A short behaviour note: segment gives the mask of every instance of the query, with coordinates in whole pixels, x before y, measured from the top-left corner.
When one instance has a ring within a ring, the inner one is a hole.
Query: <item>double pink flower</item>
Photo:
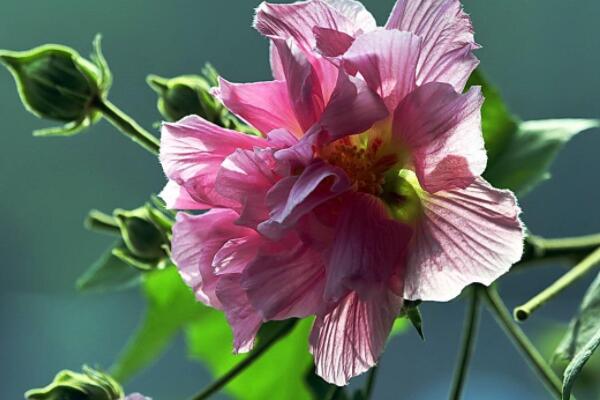
[[[224,310],[234,331],[236,352],[250,351],[262,322],[316,316],[309,344],[320,376],[339,386],[376,364],[404,300],[447,301],[457,296],[465,286],[477,282],[489,285],[521,257],[523,233],[515,198],[509,191],[495,190],[480,176],[487,165],[479,111],[483,100],[479,87],[463,92],[466,81],[477,64],[471,23],[457,0],[399,0],[384,28],[379,28],[371,14],[355,0],[312,0],[287,5],[263,3],[257,10],[254,26],[271,41],[272,81],[237,85],[223,80],[215,91],[226,107],[261,132],[261,138],[218,127],[194,115],[163,127],[160,159],[169,181],[162,195],[170,207],[182,210],[207,210],[204,214],[179,213],[173,234],[172,255],[183,277],[203,303]]]

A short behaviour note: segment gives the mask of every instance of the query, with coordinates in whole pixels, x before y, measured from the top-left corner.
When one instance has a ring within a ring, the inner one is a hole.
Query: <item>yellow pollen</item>
[[[367,146],[358,146],[354,144],[349,140],[342,139],[331,144],[321,151],[320,156],[329,163],[344,170],[353,183],[357,191],[368,193],[379,196],[383,191],[383,186],[385,182],[385,173],[395,162],[396,157],[382,157],[377,154],[381,145],[381,141],[375,140]]]

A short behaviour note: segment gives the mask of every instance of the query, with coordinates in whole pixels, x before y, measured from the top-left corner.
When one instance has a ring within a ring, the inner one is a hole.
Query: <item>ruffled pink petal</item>
[[[413,231],[409,226],[390,218],[385,204],[377,197],[363,193],[353,193],[344,196],[342,207],[337,224],[327,269],[326,297],[335,300],[339,299],[349,290],[354,290],[363,298],[370,298],[381,292],[382,288],[388,285],[393,276],[401,277],[405,262],[405,251],[408,245]]]
[[[316,42],[316,47],[320,53],[327,57],[338,57],[345,53],[351,46],[355,39],[346,33],[331,29],[319,27],[314,27],[313,32]]]
[[[402,297],[397,295],[393,292],[384,290],[368,300],[362,300],[355,292],[351,293],[340,302],[337,307],[326,315],[317,317],[310,338],[310,349],[314,357],[316,366],[316,373],[326,381],[339,386],[346,385],[350,379],[366,371],[376,363],[383,350],[394,321],[400,311],[402,303]]]
[[[467,14],[463,11],[459,0],[398,0],[386,25],[387,29],[395,29],[411,32],[423,38],[423,43],[417,77],[417,81],[419,85],[429,82],[443,82],[451,84],[457,92],[462,92],[468,78],[479,63],[472,52],[479,47],[474,41],[472,24]]]
[[[417,175],[422,186],[431,193],[441,190],[447,190],[459,187],[466,187],[485,170],[487,159],[481,128],[481,117],[480,110],[483,100],[479,87],[474,87],[464,94],[459,94],[448,84],[430,83],[418,88],[405,98],[394,114],[393,131],[395,139],[410,147]]]
[[[354,2],[337,0],[322,1],[318,0],[312,0],[286,4],[272,4],[264,2],[257,8],[254,23],[254,27],[264,35],[273,39],[292,39],[305,51],[311,52],[315,47],[315,39],[312,31],[313,27],[319,27],[337,30],[353,36],[363,31],[374,29],[374,20],[370,19],[367,11]]]
[[[276,173],[277,166],[271,149],[256,149],[254,150],[238,150],[233,153],[223,162],[217,177],[216,188],[220,195],[235,203],[234,208],[241,210],[238,224],[254,228],[260,223],[270,218],[266,200],[267,193],[279,179]]]
[[[415,88],[417,65],[420,53],[421,39],[410,32],[403,32],[395,30],[379,30],[359,36],[353,43],[343,57],[345,63],[350,69],[359,71],[371,89],[377,92],[385,101],[388,108],[393,111],[402,99]]]
[[[162,130],[161,139],[160,160],[167,177],[186,189],[194,201],[212,206],[230,206],[231,203],[215,192],[214,186],[217,173],[223,160],[238,148],[245,149],[252,149],[256,147],[266,147],[267,143],[266,139],[256,137],[219,127],[197,116],[188,116],[176,123],[164,123]]]
[[[325,280],[325,267],[320,253],[299,242],[295,247],[285,248],[276,253],[260,255],[245,269],[242,279],[242,285],[255,309],[259,311],[265,320],[278,320],[290,318],[302,318],[317,313],[323,306],[323,292]]]
[[[293,110],[303,132],[311,127],[318,119],[324,108],[324,100],[319,77],[316,71],[308,58],[293,43],[289,43],[283,40],[272,40],[275,46],[280,59],[282,69]]]
[[[302,135],[302,129],[291,105],[287,82],[283,81],[276,81],[241,84],[234,84],[220,78],[220,88],[219,95],[225,106],[231,111],[266,135],[271,131],[278,128],[284,128],[298,135]]]
[[[423,198],[423,215],[416,227],[413,243],[410,248],[404,296],[408,299],[430,301],[447,301],[459,295],[464,287],[476,282],[488,285],[509,270],[511,266],[521,258],[523,247],[523,227],[519,219],[520,210],[514,195],[509,191],[495,189],[482,178],[478,178],[466,189],[455,189],[430,195]]]
[[[192,288],[199,301],[216,308],[221,308],[221,304],[215,293],[216,288],[219,278],[215,272],[213,264],[216,255],[231,239],[252,239],[258,236],[255,231],[235,225],[238,215],[235,211],[225,209],[214,209],[202,215],[191,215],[183,213],[178,213],[176,222],[173,228],[172,249],[172,258],[185,282]],[[242,248],[243,252],[236,254],[236,263],[248,263],[253,260],[246,248]],[[224,264],[222,256],[219,264],[222,269]],[[235,249],[230,249],[230,253],[235,253]]]
[[[313,127],[305,136],[310,143],[320,142],[325,143],[331,142],[346,136],[361,133],[369,129],[374,123],[387,117],[389,113],[384,102],[378,94],[367,86],[364,81],[347,75],[344,71],[340,71],[335,89],[327,106],[324,111],[318,124]]]
[[[258,254],[260,247],[263,243],[263,239],[258,235],[251,235],[243,237],[234,238],[227,241],[223,245],[216,253],[212,261],[212,268],[215,274],[223,274],[240,273],[244,271],[252,260],[254,260]]]
[[[270,41],[269,46],[269,60],[273,77],[276,81],[284,81],[285,77],[279,54],[277,53],[277,49],[273,42],[274,41]]]
[[[289,176],[278,182],[267,194],[267,204],[270,210],[270,219],[258,226],[259,231],[270,238],[279,238],[285,230],[293,226],[300,218],[327,201],[351,189],[351,183],[344,171],[321,160],[316,160],[298,176]]]
[[[178,184],[174,181],[169,180],[158,196],[165,202],[165,204],[168,209],[184,210],[202,210],[211,208],[211,206],[206,204],[200,203],[194,200],[189,194],[186,189]]]
[[[241,274],[229,274],[224,276],[219,280],[216,293],[223,306],[228,321],[233,330],[234,338],[234,353],[245,353],[249,351],[253,348],[257,334],[263,321],[259,314],[253,308],[249,302],[245,292],[241,286]]]
[[[324,0],[327,4],[335,9],[349,20],[353,22],[355,33],[363,33],[368,32],[377,28],[377,23],[374,17],[361,2],[354,0]]]

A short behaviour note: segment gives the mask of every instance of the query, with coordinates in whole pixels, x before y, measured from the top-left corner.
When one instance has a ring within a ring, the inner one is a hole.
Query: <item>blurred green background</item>
[[[90,207],[110,211],[115,207],[132,208],[144,202],[150,193],[160,191],[165,179],[157,160],[102,122],[83,134],[69,139],[33,139],[30,131],[49,125],[27,113],[21,105],[9,72],[0,69],[0,120],[3,124],[0,187],[2,278],[0,282],[0,391],[2,399],[18,399],[26,389],[46,384],[60,368],[78,369],[83,363],[108,368],[143,313],[143,303],[136,291],[105,295],[78,295],[72,283],[108,246],[112,239],[84,231],[82,221]],[[22,50],[47,42],[63,43],[89,54],[93,37],[98,31],[104,35],[104,50],[116,78],[109,98],[148,128],[159,119],[153,92],[145,84],[146,73],[169,76],[197,72],[207,60],[231,81],[268,80],[267,42],[250,27],[256,0],[170,0],[39,1],[3,0],[0,7],[0,48]],[[524,119],[569,117],[600,118],[600,1],[524,0],[484,1],[466,0],[465,8],[473,18],[483,69],[500,88],[510,108]],[[427,304],[423,309],[427,341],[423,344],[412,331],[393,341],[384,357],[374,399],[444,399],[449,384],[462,321],[463,305],[460,300],[448,304]],[[554,180],[544,184],[522,201],[525,222],[535,233],[551,236],[582,234],[600,231],[600,189],[598,184],[600,133],[596,130],[574,138],[553,167]],[[466,399],[546,399],[546,393],[490,319],[486,315]],[[178,342],[155,366],[126,386],[162,400],[182,399],[207,383],[209,378],[202,366],[188,362],[182,344]],[[544,287],[562,271],[556,265],[503,279],[502,287],[506,302],[512,307]],[[525,327],[534,336],[568,318],[574,312],[589,279],[572,288],[533,318]],[[390,0],[365,0],[366,4],[382,24],[394,2]]]

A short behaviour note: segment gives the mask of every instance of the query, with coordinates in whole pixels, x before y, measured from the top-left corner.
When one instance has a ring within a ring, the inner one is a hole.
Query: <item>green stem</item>
[[[530,365],[536,372],[547,388],[555,398],[560,399],[562,395],[562,383],[529,339],[516,323],[512,320],[511,315],[502,301],[498,293],[494,287],[490,287],[481,291],[485,299],[490,310],[498,323],[504,330],[507,335],[513,342],[515,346],[519,349]]]
[[[96,101],[95,106],[111,124],[117,128],[123,133],[152,153],[156,155],[159,153],[160,143],[159,139],[147,131],[126,114],[108,100],[99,100]]]
[[[548,239],[533,235],[528,236],[526,240],[524,254],[522,259],[517,265],[527,264],[533,262],[559,258],[574,258],[578,260],[587,255],[600,246],[600,234],[593,234],[584,236],[553,239]]]
[[[364,393],[364,400],[370,400],[373,392],[377,376],[378,369],[378,365],[374,365],[371,369],[368,376],[366,385]]]
[[[580,262],[546,289],[541,292],[526,303],[514,309],[514,315],[515,319],[522,321],[526,320],[534,311],[556,296],[576,281],[588,273],[593,268],[600,264],[600,247],[599,247]]]
[[[121,231],[118,224],[113,216],[109,215],[97,210],[91,210],[88,215],[84,222],[85,227],[91,230],[101,231],[107,233],[116,235],[121,236]]]
[[[325,400],[335,400],[339,393],[341,392],[342,388],[334,385],[331,385],[331,386],[324,399]]]
[[[218,392],[232,380],[235,378],[261,356],[274,344],[280,339],[289,333],[291,329],[296,322],[296,320],[291,320],[286,323],[284,323],[269,337],[263,342],[258,344],[256,348],[243,360],[224,375],[215,381],[199,393],[192,397],[192,400],[202,400],[207,399]]]
[[[471,288],[471,295],[467,313],[464,324],[462,342],[460,353],[460,357],[457,364],[450,396],[450,400],[458,400],[461,398],[474,348],[476,340],[480,313],[480,298],[479,289],[476,285]]]

